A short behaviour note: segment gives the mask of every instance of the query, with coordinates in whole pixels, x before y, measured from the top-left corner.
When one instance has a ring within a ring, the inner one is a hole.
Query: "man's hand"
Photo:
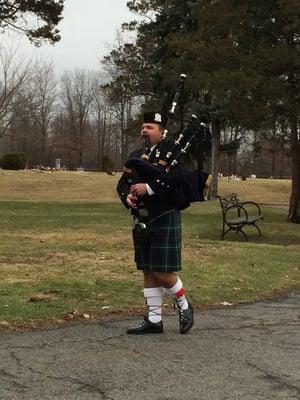
[[[130,193],[127,196],[126,201],[129,207],[134,208],[132,209],[137,209],[136,200],[137,202],[137,197],[134,195]]]
[[[130,191],[131,194],[137,197],[139,197],[144,196],[147,192],[147,188],[145,183],[137,183],[139,184],[132,185]]]

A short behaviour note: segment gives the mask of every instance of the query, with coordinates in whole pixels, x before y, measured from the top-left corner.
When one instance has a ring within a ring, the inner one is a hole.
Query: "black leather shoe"
[[[163,333],[163,325],[162,321],[161,321],[157,323],[152,323],[145,315],[144,320],[141,324],[139,324],[137,328],[132,328],[127,330],[127,334],[153,334],[158,333],[156,334]]]
[[[179,315],[179,321],[180,333],[182,334],[186,334],[191,329],[194,324],[194,316],[193,318],[194,311],[192,306],[189,302],[188,304],[188,309],[184,310],[178,309]]]

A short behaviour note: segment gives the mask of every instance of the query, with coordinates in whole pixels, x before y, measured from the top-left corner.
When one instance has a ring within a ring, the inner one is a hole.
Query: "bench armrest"
[[[258,211],[258,214],[259,216],[262,215],[260,206],[255,202],[251,201],[245,201],[247,202],[242,202],[241,204],[243,207],[248,205],[252,205],[256,207]]]

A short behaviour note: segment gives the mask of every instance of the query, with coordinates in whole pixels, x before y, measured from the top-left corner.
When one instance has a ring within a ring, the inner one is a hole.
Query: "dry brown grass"
[[[60,171],[50,172],[33,170],[17,171],[8,171],[0,170],[0,185],[1,189],[0,198],[4,200],[46,201],[77,202],[118,202],[118,197],[115,189],[119,176],[111,176],[105,173],[75,172]]]
[[[93,202],[110,203],[119,201],[115,188],[120,175],[110,176],[105,173],[75,172],[60,171],[58,172],[42,172],[34,170],[22,171],[6,171],[2,170],[0,173],[0,185],[1,189],[0,196],[1,200],[51,201],[72,202]],[[244,200],[253,200],[260,203],[277,204],[288,204],[291,191],[291,180],[263,179],[247,179],[246,181],[236,180],[229,180],[226,178],[219,179],[219,193],[224,194],[235,192]]]
[[[249,179],[249,177],[246,181],[238,180],[229,180],[226,178],[221,178],[219,181],[219,194],[225,194],[233,192],[237,193],[242,200],[251,200],[255,201],[259,203],[272,204],[289,204],[289,200],[291,192],[291,180],[283,179]]]

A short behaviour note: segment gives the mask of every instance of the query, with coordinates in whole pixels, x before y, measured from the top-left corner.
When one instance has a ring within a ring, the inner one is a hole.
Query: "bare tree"
[[[47,144],[50,134],[50,123],[54,115],[55,109],[55,104],[57,100],[58,93],[57,92],[57,81],[55,77],[53,63],[38,62],[34,65],[33,70],[34,74],[31,82],[28,86],[28,90],[31,95],[26,97],[28,98],[27,106],[32,119],[32,123],[34,127],[34,134],[40,155],[39,163],[48,164]]]
[[[103,68],[107,75],[110,82],[103,86],[108,94],[108,98],[115,113],[115,118],[119,126],[119,138],[116,137],[115,145],[120,147],[121,158],[122,164],[127,159],[130,139],[128,128],[133,117],[139,108],[136,103],[138,102],[141,104],[144,99],[139,93],[137,82],[137,58],[135,46],[123,42],[123,38],[119,35],[113,48],[109,54],[102,59]],[[129,55],[134,55],[134,59]]]
[[[96,139],[97,147],[96,159],[97,161],[97,169],[102,172],[105,167],[104,162],[104,157],[109,158],[108,154],[111,146],[111,136],[110,132],[113,118],[113,113],[114,111],[109,101],[108,94],[104,87],[102,87],[102,76],[99,74],[95,77],[93,87],[93,96],[92,109],[93,127]]]
[[[12,110],[14,102],[17,96],[32,76],[31,65],[29,61],[20,60],[17,50],[10,50],[0,47],[0,138],[8,133],[11,122]]]
[[[90,110],[93,98],[93,81],[92,74],[84,71],[77,70],[73,72],[67,72],[61,79],[61,100],[64,107],[65,125],[67,138],[66,146],[69,147],[70,153],[73,152],[77,153],[77,166],[81,167],[83,163],[83,157],[85,150],[87,150],[89,143],[88,133],[91,129],[89,120]]]

